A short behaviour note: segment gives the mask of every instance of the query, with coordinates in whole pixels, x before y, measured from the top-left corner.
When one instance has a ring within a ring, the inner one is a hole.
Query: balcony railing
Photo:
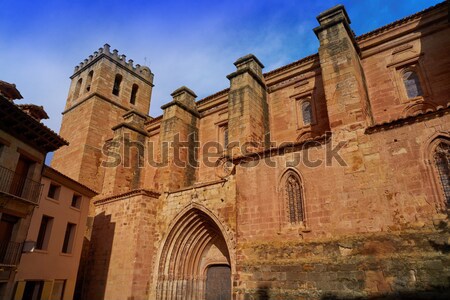
[[[39,200],[42,184],[38,182],[32,180],[22,175],[8,169],[0,166],[0,192],[15,196],[31,202],[37,204]]]
[[[5,265],[12,266],[17,265],[18,261],[19,261],[22,250],[23,243],[19,243],[10,241],[0,241],[0,265]]]

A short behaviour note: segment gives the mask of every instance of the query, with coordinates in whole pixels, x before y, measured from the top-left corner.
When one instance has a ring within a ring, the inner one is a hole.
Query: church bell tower
[[[154,76],[148,67],[133,64],[133,60],[127,60],[125,55],[119,54],[117,50],[110,51],[110,46],[106,43],[103,48],[96,51],[76,67],[71,77],[71,84],[63,116],[60,135],[69,141],[69,145],[55,151],[51,166],[59,171],[101,193],[103,184],[104,170],[100,166],[102,158],[102,148],[113,136],[112,128],[123,121],[123,116],[129,112],[134,111],[144,116],[148,115]]]

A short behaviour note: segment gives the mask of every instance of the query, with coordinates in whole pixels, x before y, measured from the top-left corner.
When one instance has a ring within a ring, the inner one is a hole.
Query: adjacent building
[[[28,114],[14,104],[12,100],[23,98],[13,85],[0,80],[0,299],[10,299],[14,286],[14,282],[18,266],[22,256],[22,252],[34,209],[39,205],[39,199],[42,188],[41,177],[46,155],[62,146],[67,144],[67,142],[40,122],[36,116],[44,116],[45,112],[38,106],[27,107],[36,114]]]
[[[86,228],[87,218],[91,199],[96,193],[85,186],[49,167],[44,165],[41,182],[43,186],[41,198],[39,204],[35,209],[31,218],[30,228],[27,236],[28,246],[27,253],[23,254],[17,272],[15,279],[17,283],[14,299],[51,300],[69,300],[73,298],[79,264]]]

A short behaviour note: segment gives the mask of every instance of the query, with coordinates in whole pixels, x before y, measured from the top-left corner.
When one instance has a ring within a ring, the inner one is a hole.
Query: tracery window
[[[442,185],[447,206],[450,206],[450,144],[442,142],[436,148],[434,155],[435,164],[439,174],[440,181]]]
[[[417,73],[414,69],[408,69],[404,72],[402,77],[408,99],[412,99],[418,97],[423,96],[423,93],[420,81],[420,79]]]
[[[304,214],[303,203],[302,188],[301,183],[298,177],[293,174],[289,174],[286,180],[285,185],[285,194],[287,205],[288,210],[289,222],[292,224],[302,223],[304,220]]]

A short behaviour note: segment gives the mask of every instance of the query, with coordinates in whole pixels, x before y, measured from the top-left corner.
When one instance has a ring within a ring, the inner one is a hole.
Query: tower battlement
[[[129,70],[135,73],[152,82],[154,76],[149,67],[138,64],[134,65],[134,61],[131,59],[126,60],[126,54],[119,54],[117,49],[110,51],[110,45],[106,43],[102,48],[100,48],[91,55],[90,55],[76,66],[74,69],[74,73],[71,78],[77,75],[94,63],[103,57],[106,57],[112,61]]]

